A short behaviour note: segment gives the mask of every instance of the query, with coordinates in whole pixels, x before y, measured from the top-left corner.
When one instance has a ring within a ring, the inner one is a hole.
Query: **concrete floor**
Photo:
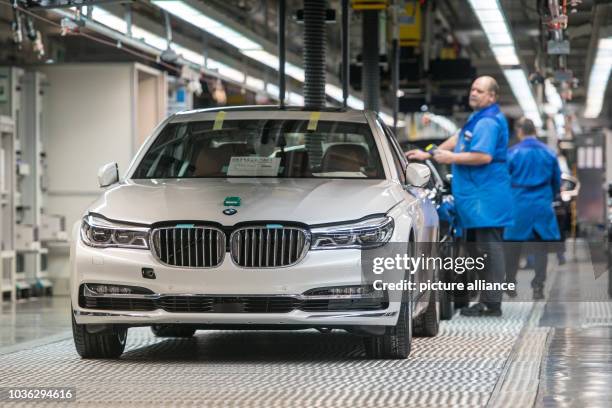
[[[451,321],[441,323],[441,333],[435,338],[416,338],[410,359],[403,361],[373,361],[365,359],[359,338],[339,331],[324,335],[314,331],[288,332],[240,332],[228,331],[198,332],[194,338],[184,340],[155,338],[147,328],[130,329],[126,353],[118,361],[86,361],[78,358],[70,334],[69,299],[57,297],[26,301],[13,305],[3,302],[0,317],[0,387],[71,386],[77,389],[76,404],[85,406],[113,404],[147,406],[297,406],[387,406],[481,406],[612,407],[612,304],[607,296],[607,275],[593,280],[594,270],[587,248],[579,245],[575,249],[569,248],[567,265],[559,266],[551,255],[546,302],[505,302],[502,318],[468,318],[456,315]],[[519,292],[528,294],[532,271],[522,270],[519,274]]]

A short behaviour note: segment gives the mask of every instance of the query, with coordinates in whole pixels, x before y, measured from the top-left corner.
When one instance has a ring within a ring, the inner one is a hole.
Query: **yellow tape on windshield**
[[[220,130],[222,129],[224,120],[226,113],[225,111],[221,111],[219,112],[218,112],[215,118],[214,124],[213,126],[213,130]]]
[[[317,130],[318,122],[320,118],[321,114],[321,112],[312,112],[310,116],[310,117],[307,129],[309,131],[315,131]]]

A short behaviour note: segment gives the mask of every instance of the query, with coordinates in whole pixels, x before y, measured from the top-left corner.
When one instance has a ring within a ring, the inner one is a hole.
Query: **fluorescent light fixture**
[[[218,21],[207,16],[200,11],[181,1],[175,0],[153,0],[152,3],[173,15],[228,43],[241,50],[263,49],[262,46],[235,30],[225,25]]]
[[[505,69],[503,72],[511,88],[513,93],[521,108],[525,116],[534,121],[535,127],[542,128],[542,122],[538,108],[527,79],[525,72],[521,69]]]
[[[333,99],[339,101],[343,101],[343,93],[342,89],[337,86],[330,84],[326,84],[325,87],[325,93]]]
[[[554,116],[554,121],[557,133],[558,138],[563,138],[565,135],[565,118],[563,114],[559,113]]]
[[[177,44],[173,42],[173,49],[186,60],[191,62],[196,65],[203,66],[205,62],[203,54],[193,51]]]
[[[498,8],[497,1],[495,0],[469,0],[470,3],[474,9],[480,9],[484,10],[489,9],[494,9]]]
[[[240,83],[244,83],[245,79],[244,73],[240,71],[213,59],[209,58],[207,60],[207,64],[206,68],[211,70],[215,70],[221,75],[235,82]]]
[[[512,65],[518,65],[519,63],[510,29],[507,20],[504,15],[502,8],[498,0],[468,0],[485,33],[497,61],[499,65],[503,66]]]
[[[502,46],[491,46],[492,50],[499,65],[502,66],[519,65],[519,61],[517,56],[513,45],[504,45]]]
[[[263,64],[276,70],[278,70],[279,66],[279,60],[277,56],[270,53],[264,50],[250,50],[248,51],[244,51],[243,54]],[[303,69],[295,65],[285,61],[285,73],[289,76],[300,82],[304,82],[305,78],[305,74]]]
[[[276,85],[271,83],[267,83],[266,86],[266,92],[272,96],[277,99],[279,98],[279,87]]]
[[[294,105],[303,106],[304,104],[304,97],[301,95],[297,93],[293,92],[289,92],[288,95],[288,101],[290,105]]]
[[[93,20],[123,34],[127,33],[127,25],[126,21],[114,15],[99,7],[93,7],[92,14],[92,20]]]
[[[261,45],[194,8],[180,0],[152,0],[155,5],[181,19],[209,33],[238,48],[241,53],[273,69],[278,70],[279,62],[278,56],[264,50]],[[278,99],[279,95],[279,86],[269,83],[265,85],[264,80],[250,76],[246,76],[243,72],[208,57],[205,68],[216,71],[222,76],[232,81],[249,86],[254,89],[267,92],[271,96]],[[99,7],[93,6],[92,19],[97,22],[123,34],[127,34],[127,24],[124,20]],[[152,47],[163,51],[168,47],[167,40],[136,25],[132,25],[132,38],[141,40]],[[172,42],[171,47],[186,60],[196,65],[203,66],[205,62],[202,54]],[[285,74],[301,83],[305,81],[304,69],[294,64],[285,62]],[[327,83],[325,88],[326,94],[333,99],[339,102],[343,101],[341,88]],[[346,104],[353,109],[364,110],[364,101],[350,94]],[[303,105],[303,95],[289,92],[288,97],[290,103]]]
[[[507,45],[511,46],[513,45],[513,41],[509,33],[507,32],[494,33],[486,31],[486,34],[490,44],[501,45]]]
[[[152,3],[179,18],[203,30],[238,48],[242,54],[271,68],[278,71],[279,65],[279,57],[267,51],[258,43],[249,39],[242,34],[232,29],[212,18],[207,16],[199,10],[191,6],[180,0],[153,0]],[[287,61],[285,64],[285,71],[286,75],[302,83],[305,81],[305,74],[304,69]],[[342,101],[342,93],[341,89],[333,85],[326,85],[326,94],[336,101]],[[348,106],[357,109],[363,109],[364,106],[363,101],[351,95],[347,101]],[[273,96],[278,97],[278,89]],[[233,76],[238,77],[234,72]]]
[[[556,114],[563,107],[563,103],[561,98],[558,92],[551,79],[546,79],[545,82],[545,89],[544,89],[547,101],[550,108],[549,108],[552,114]]]
[[[384,112],[379,112],[379,116],[387,126],[393,126],[393,117],[390,115]],[[398,119],[397,126],[399,128],[405,127],[405,121],[401,120]]]
[[[265,89],[265,84],[263,80],[255,77],[250,76],[246,76],[246,85],[252,88],[263,92]]]
[[[343,92],[341,88],[335,85],[331,84],[325,84],[325,90],[326,94],[333,99],[339,102],[343,102]],[[364,101],[352,95],[349,95],[347,101],[347,106],[354,109],[360,110],[364,110]]]
[[[586,118],[597,118],[600,114],[603,107],[604,97],[612,66],[612,37],[607,38],[601,38],[599,41],[596,56],[591,69],[588,86],[586,106],[583,116]]]
[[[350,94],[347,100],[347,105],[352,108],[358,110],[363,110],[365,106],[363,100],[351,95]]]
[[[500,9],[499,8],[487,9],[486,10],[480,9],[473,9],[481,23],[491,22],[498,23],[505,23],[505,19]],[[494,3],[494,0],[491,2]]]

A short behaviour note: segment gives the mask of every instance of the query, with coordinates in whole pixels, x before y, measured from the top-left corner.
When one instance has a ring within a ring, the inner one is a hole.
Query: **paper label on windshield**
[[[246,176],[250,177],[265,176],[270,176],[274,177],[278,175],[279,168],[281,159],[276,157],[272,158],[268,157],[253,157],[246,156],[242,157],[232,157],[227,172],[227,176]]]

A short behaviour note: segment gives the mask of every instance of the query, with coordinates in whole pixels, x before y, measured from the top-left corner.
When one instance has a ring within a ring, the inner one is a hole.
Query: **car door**
[[[415,229],[417,244],[417,250],[416,254],[420,255],[421,253],[428,254],[432,248],[431,245],[437,241],[438,235],[438,218],[434,203],[432,199],[433,189],[435,189],[435,181],[432,177],[429,182],[425,187],[421,188],[409,185],[406,180],[404,170],[408,163],[395,136],[388,127],[384,126],[383,127],[393,158],[396,169],[401,176],[398,175],[407,193],[417,198],[419,206],[415,224]],[[422,282],[432,278],[426,269],[421,268],[415,277],[417,282]]]

